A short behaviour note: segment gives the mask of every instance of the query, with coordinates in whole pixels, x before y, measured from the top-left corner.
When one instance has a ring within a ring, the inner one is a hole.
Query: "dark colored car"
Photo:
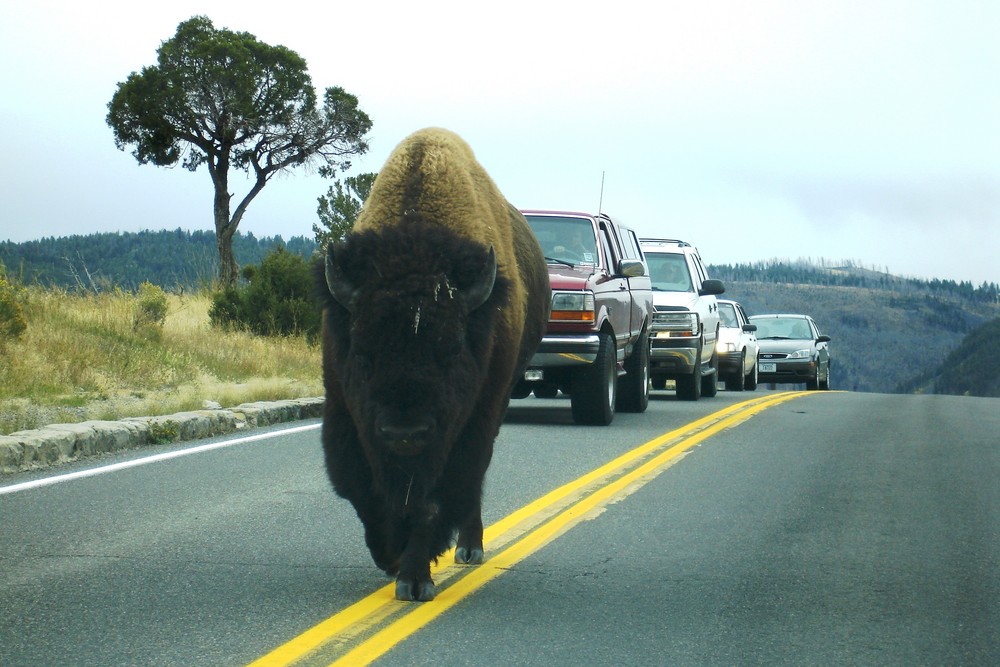
[[[809,390],[830,389],[830,378],[831,360],[829,347],[830,337],[821,333],[811,316],[799,314],[763,314],[749,317],[751,323],[757,326],[756,336],[760,347],[758,367],[758,377],[760,383],[804,383]]]

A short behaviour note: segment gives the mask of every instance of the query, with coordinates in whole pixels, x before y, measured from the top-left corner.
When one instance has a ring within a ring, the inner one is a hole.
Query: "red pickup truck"
[[[651,284],[646,263],[635,232],[605,214],[525,210],[524,214],[539,240],[548,264],[552,295],[551,314],[546,333],[523,378],[514,388],[512,398],[524,398],[533,391],[537,397],[555,397],[560,391],[570,396],[573,420],[578,423],[606,425],[612,421],[616,409],[625,412],[644,412],[649,399],[649,332],[653,311]]]

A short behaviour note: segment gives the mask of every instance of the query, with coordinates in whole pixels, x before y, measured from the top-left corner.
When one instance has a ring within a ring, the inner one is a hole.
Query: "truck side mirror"
[[[722,295],[725,291],[725,287],[722,281],[715,279],[708,279],[703,282],[699,293],[701,296],[714,295]]]
[[[646,275],[646,268],[642,261],[635,260],[623,260],[619,263],[618,270],[618,274],[627,278],[632,278],[641,277]]]

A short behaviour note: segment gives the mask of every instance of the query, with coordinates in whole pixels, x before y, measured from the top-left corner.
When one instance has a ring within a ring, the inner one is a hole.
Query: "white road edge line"
[[[10,494],[18,492],[56,484],[82,478],[90,477],[185,456],[285,435],[321,428],[322,423],[318,423],[217,442],[149,456],[141,458],[69,473],[6,486],[0,486],[0,495]]]

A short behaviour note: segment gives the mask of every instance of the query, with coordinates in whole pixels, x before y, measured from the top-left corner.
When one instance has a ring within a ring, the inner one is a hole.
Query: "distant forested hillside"
[[[989,397],[1000,397],[1000,318],[986,322],[965,336],[959,346],[948,355],[938,367],[900,387],[900,391],[904,393],[918,392]]]
[[[214,231],[186,231],[178,229],[173,231],[144,231],[136,233],[104,233],[56,238],[52,237],[23,243],[0,242],[0,264],[4,265],[8,274],[25,284],[36,284],[69,288],[102,289],[117,287],[130,290],[147,281],[169,290],[194,289],[209,286],[218,274],[218,256]],[[276,245],[284,245],[288,251],[308,257],[317,246],[313,240],[294,236],[286,242],[280,236],[257,238],[252,234],[238,233],[234,239],[234,252],[239,265],[258,264]]]
[[[822,331],[832,337],[831,348],[833,361],[832,388],[876,392],[935,391],[939,393],[970,393],[974,395],[991,395],[985,386],[957,390],[958,384],[934,381],[944,360],[962,345],[967,336],[989,321],[1000,317],[997,284],[985,284],[979,287],[953,281],[904,279],[848,266],[834,268],[805,264],[762,263],[753,267],[711,266],[711,275],[724,281],[728,290],[724,296],[741,302],[751,315],[772,312],[796,312],[812,315]],[[995,345],[993,354],[1000,352]]]
[[[845,263],[834,266],[824,262],[770,260],[749,264],[709,266],[711,276],[723,280],[728,288],[724,296],[741,302],[751,315],[772,312],[802,312],[814,317],[823,332],[832,336],[833,388],[875,392],[930,392],[996,396],[1000,361],[1000,324],[1000,289],[994,282],[975,286],[967,282],[903,278]],[[23,284],[99,290],[117,287],[132,290],[145,281],[173,290],[210,287],[218,271],[214,232],[171,230],[49,238],[25,243],[0,242],[0,262],[9,276]],[[279,236],[259,239],[250,234],[238,234],[233,245],[240,265],[258,264],[278,244],[290,251],[308,258],[316,249],[315,241],[298,236],[285,241]]]

